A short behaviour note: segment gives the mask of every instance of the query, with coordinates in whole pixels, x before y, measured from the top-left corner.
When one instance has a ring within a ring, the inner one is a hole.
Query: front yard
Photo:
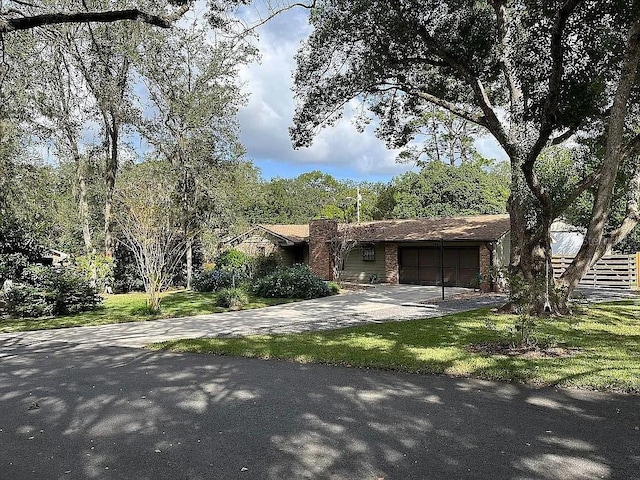
[[[543,351],[490,353],[483,347],[508,344],[514,340],[513,328],[515,317],[496,315],[485,309],[429,319],[368,325],[323,332],[238,338],[215,338],[180,340],[151,345],[150,348],[184,352],[208,353],[342,365],[352,367],[385,369],[409,372],[475,377],[540,385],[554,385],[640,394],[640,302],[627,301],[595,305],[571,317],[536,321],[534,336],[539,345],[550,347]]]
[[[204,293],[181,290],[162,293],[161,312],[157,314],[149,314],[146,306],[147,294],[140,292],[107,296],[102,306],[95,310],[71,315],[31,319],[5,319],[0,321],[0,333],[61,328],[77,326],[101,325],[152,320],[162,318],[170,318],[224,312],[230,309],[216,306],[216,293]],[[284,303],[290,303],[292,299],[263,298],[250,295],[249,302],[243,309],[251,309]]]

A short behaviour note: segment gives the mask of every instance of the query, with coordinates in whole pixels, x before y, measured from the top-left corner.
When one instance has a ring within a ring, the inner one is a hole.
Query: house
[[[552,255],[557,256],[574,257],[578,252],[583,243],[584,237],[584,228],[579,228],[562,221],[554,221],[550,228],[550,232],[552,243]]]
[[[341,280],[363,283],[378,282],[431,285],[440,285],[442,275],[446,286],[472,286],[481,283],[482,288],[488,290],[493,288],[489,275],[491,267],[508,266],[509,250],[509,215],[481,215],[463,217],[373,221],[354,224],[338,224],[335,220],[327,219],[314,220],[308,225],[257,225],[247,232],[227,242],[227,246],[241,250],[252,255],[279,254],[284,264],[307,263],[324,280],[334,280],[335,245],[350,240],[357,244],[339,266]]]

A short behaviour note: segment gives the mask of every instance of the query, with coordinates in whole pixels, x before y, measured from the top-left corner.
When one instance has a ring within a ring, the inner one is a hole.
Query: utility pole
[[[360,189],[358,185],[357,187],[356,203],[357,215],[357,223],[360,223],[360,210],[362,197],[360,193]]]

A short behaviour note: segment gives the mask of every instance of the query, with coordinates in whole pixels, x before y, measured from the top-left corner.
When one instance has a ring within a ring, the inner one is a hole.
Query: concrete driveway
[[[365,323],[439,316],[450,313],[502,302],[500,297],[492,296],[441,302],[441,288],[435,287],[402,285],[392,286],[379,285],[374,288],[346,294],[259,309],[141,322],[88,327],[76,327],[63,329],[0,335],[0,339],[25,344],[54,341],[105,346],[140,347],[152,342],[190,337],[239,336],[254,334],[298,332],[334,328]],[[471,291],[463,288],[446,288],[445,295],[450,297]]]

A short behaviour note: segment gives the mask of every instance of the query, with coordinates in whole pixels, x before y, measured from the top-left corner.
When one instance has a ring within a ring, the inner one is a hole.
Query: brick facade
[[[485,293],[491,291],[491,252],[487,244],[481,244],[479,247],[479,271],[482,281],[479,286],[480,290]]]
[[[320,277],[325,280],[334,280],[333,269],[333,261],[329,241],[337,237],[337,221],[329,219],[321,219],[312,221],[309,225],[309,266]]]
[[[398,249],[398,243],[385,243],[385,270],[386,282],[394,285],[399,283]]]

